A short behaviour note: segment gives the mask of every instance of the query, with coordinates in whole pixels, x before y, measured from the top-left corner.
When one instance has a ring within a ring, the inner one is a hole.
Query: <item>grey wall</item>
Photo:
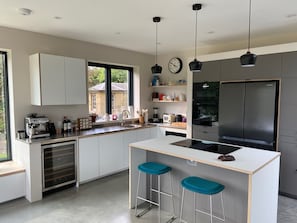
[[[154,56],[116,48],[85,42],[30,32],[2,27],[0,27],[0,50],[6,50],[9,54],[8,62],[9,68],[10,96],[12,136],[14,140],[16,130],[24,128],[24,116],[29,113],[35,112],[48,115],[51,120],[61,120],[64,115],[71,115],[72,119],[88,115],[88,105],[66,106],[47,106],[43,107],[33,106],[30,103],[29,59],[29,55],[39,52],[44,53],[73,57],[84,58],[89,61],[111,63],[121,65],[132,66],[135,70],[135,79],[136,83],[135,90],[135,98],[136,108],[150,107],[151,101],[151,90],[148,86],[151,76],[150,68],[154,61]]]

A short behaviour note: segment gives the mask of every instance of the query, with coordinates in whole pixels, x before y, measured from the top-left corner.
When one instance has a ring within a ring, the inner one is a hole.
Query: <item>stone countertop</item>
[[[92,129],[73,132],[68,133],[64,134],[59,134],[48,137],[39,138],[33,139],[25,138],[27,139],[18,139],[18,140],[29,144],[34,143],[39,143],[43,144],[60,142],[67,141],[76,140],[79,138],[94,136],[102,134],[108,134],[117,133],[123,131],[132,131],[138,129],[155,127],[155,125],[151,124],[142,124],[144,125],[136,124],[129,124],[122,126],[118,125],[114,126],[107,126],[92,128]]]

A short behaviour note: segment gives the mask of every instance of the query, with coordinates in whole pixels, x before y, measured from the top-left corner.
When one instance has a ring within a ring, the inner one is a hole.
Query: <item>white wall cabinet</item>
[[[31,104],[36,105],[63,105],[86,104],[87,102],[86,62],[84,59],[72,58],[60,56],[38,53],[30,56],[30,71],[31,93]]]
[[[83,182],[91,180],[97,178],[99,175],[99,147],[98,136],[93,136],[95,137],[91,137],[79,139],[79,144],[78,142],[79,148],[79,156],[78,154],[79,160],[79,182]]]

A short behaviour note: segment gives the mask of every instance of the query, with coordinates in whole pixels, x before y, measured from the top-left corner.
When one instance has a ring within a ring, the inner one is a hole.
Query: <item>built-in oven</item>
[[[166,130],[165,133],[166,137],[168,135],[180,136],[181,137],[186,137],[186,133],[183,132],[169,131]]]
[[[77,164],[76,160],[77,158],[77,154],[76,141],[72,140],[71,141],[57,142],[59,143],[44,144],[41,146],[42,150],[42,180],[43,192],[45,192],[57,188],[71,184],[75,184],[77,180]]]

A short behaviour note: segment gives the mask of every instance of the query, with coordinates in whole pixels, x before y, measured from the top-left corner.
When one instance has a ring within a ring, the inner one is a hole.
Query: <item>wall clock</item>
[[[168,63],[168,68],[171,73],[176,74],[180,72],[182,70],[183,64],[181,59],[177,57],[174,57],[170,59]]]

